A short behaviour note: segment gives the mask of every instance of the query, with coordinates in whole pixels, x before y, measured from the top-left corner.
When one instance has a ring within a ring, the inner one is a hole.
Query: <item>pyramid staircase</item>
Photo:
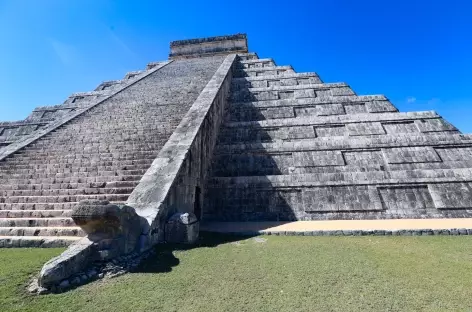
[[[256,54],[241,54],[233,76],[231,97],[224,125],[221,127],[205,197],[204,219],[211,221],[266,221],[416,218],[470,217],[472,213],[472,136],[463,134],[433,111],[402,113],[383,95],[359,96],[345,83],[323,83],[316,73],[296,73],[291,66],[276,66],[272,59],[259,59]]]
[[[173,131],[224,59],[220,56],[168,62],[150,64],[146,71],[129,73],[124,80],[102,83],[95,92],[89,93],[90,100],[85,94],[75,94],[62,105],[45,108],[37,108],[27,120],[9,127],[19,135],[4,136],[4,146],[1,152],[35,136],[41,130],[33,127],[36,122],[47,127],[66,118],[63,124],[0,161],[0,247],[46,246],[63,246],[83,236],[83,232],[70,218],[72,210],[82,200],[104,200],[114,203],[124,203]],[[31,132],[23,136],[18,127],[31,126]],[[66,120],[81,108],[83,113],[70,120]]]

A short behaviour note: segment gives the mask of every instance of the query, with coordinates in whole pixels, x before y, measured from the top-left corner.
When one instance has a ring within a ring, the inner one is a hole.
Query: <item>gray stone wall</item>
[[[128,84],[119,91],[90,107],[80,108],[71,116],[55,121],[26,140],[13,143],[0,153],[0,236],[24,236],[33,237],[58,236],[83,236],[84,232],[71,219],[72,211],[78,207],[80,202],[86,200],[109,201],[116,205],[124,203],[190,108],[221,64],[225,57],[209,57],[189,60],[176,60],[164,66],[156,66],[145,75],[129,78],[135,82]]]
[[[210,56],[234,53],[244,53],[248,51],[246,34],[237,34],[235,35],[221,36],[196,39],[173,41],[170,46],[171,49],[169,57],[171,59],[188,58]]]
[[[204,207],[206,220],[229,221],[254,221],[413,218],[470,217],[472,212],[472,136],[462,134],[435,112],[417,112],[401,113],[382,95],[358,96],[345,83],[323,83],[315,73],[298,74],[289,66],[278,66],[270,59],[250,59],[246,57],[240,59],[234,74],[230,103],[214,154]]]

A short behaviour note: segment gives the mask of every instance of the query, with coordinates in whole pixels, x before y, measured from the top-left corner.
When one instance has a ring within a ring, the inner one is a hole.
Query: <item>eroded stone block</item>
[[[167,221],[165,231],[165,238],[166,242],[171,243],[176,243],[191,244],[195,243],[198,239],[199,235],[199,221],[193,213],[176,213]]]
[[[342,212],[354,212],[359,211],[363,212],[374,211],[381,211],[383,208],[376,192],[375,187],[363,186],[335,186],[331,187],[320,187],[303,190],[302,194],[303,200],[303,206],[305,211],[311,213]]]

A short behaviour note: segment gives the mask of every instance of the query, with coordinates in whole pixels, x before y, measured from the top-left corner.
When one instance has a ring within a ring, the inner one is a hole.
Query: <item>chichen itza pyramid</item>
[[[383,95],[358,95],[345,83],[324,83],[316,73],[296,73],[291,66],[279,66],[270,58],[259,58],[257,54],[248,52],[246,35],[235,35],[172,42],[169,60],[148,64],[145,70],[127,73],[123,79],[103,82],[94,91],[72,94],[63,104],[36,108],[24,121],[0,123],[0,246],[64,246],[76,241],[89,248],[81,237],[94,241],[102,258],[108,258],[179,236],[176,240],[186,240],[193,235],[189,229],[199,221],[258,221],[459,218],[472,216],[472,136],[463,134],[433,111],[401,112]]]

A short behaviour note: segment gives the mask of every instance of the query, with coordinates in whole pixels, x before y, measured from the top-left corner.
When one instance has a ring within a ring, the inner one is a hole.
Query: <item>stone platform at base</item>
[[[202,223],[201,228],[201,232],[206,232],[241,235],[290,235],[313,236],[320,236],[337,235],[341,236],[364,235],[472,235],[472,218],[458,218],[454,219],[401,219],[379,220],[339,220],[317,221],[270,222],[212,222]]]

